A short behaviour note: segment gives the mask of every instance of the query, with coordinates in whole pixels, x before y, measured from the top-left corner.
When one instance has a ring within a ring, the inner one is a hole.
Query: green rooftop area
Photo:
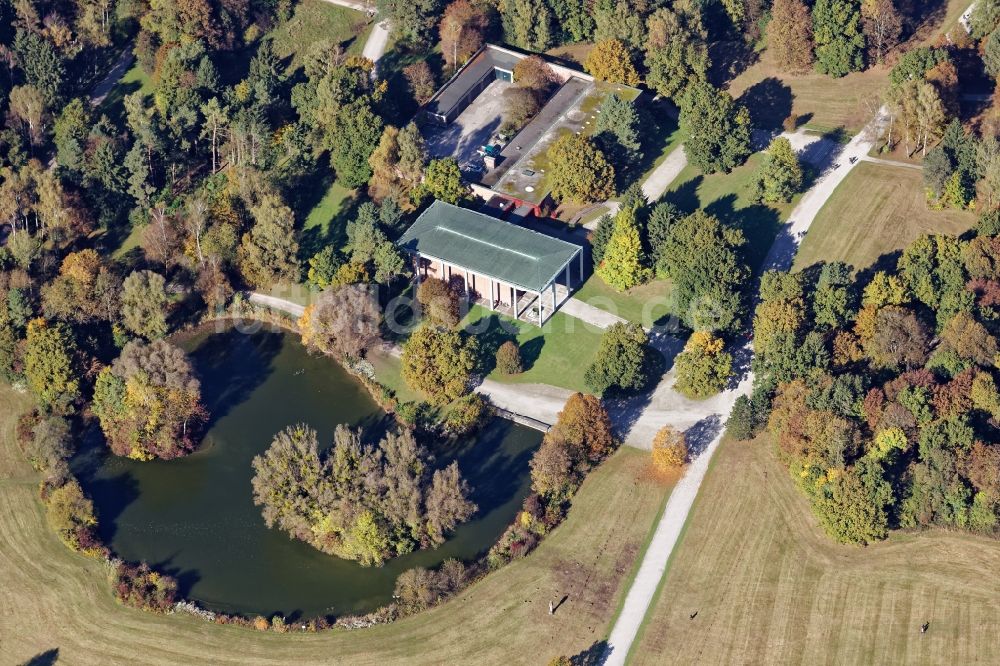
[[[626,85],[587,80],[579,77],[573,77],[559,90],[542,110],[505,148],[517,160],[491,178],[489,173],[482,182],[496,191],[532,203],[541,203],[552,188],[545,175],[549,166],[548,149],[562,136],[573,133],[590,136],[595,130],[600,109],[607,97],[613,93],[630,102],[635,101],[642,92],[637,89]],[[525,145],[525,136],[534,142]]]
[[[539,292],[549,285],[582,249],[577,245],[494,218],[488,215],[436,200],[428,209],[424,211],[398,241],[398,245],[406,251],[446,262],[508,283],[529,291]]]

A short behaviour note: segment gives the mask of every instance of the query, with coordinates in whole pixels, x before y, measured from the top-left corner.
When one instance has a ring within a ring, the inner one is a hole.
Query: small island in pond
[[[262,512],[268,527],[276,526],[324,552],[366,565],[380,565],[387,559],[444,542],[447,535],[476,512],[477,506],[468,499],[470,490],[454,461],[446,468],[432,471],[430,456],[409,431],[390,432],[375,446],[362,443],[360,431],[342,425],[337,427],[332,448],[321,457],[316,430],[300,423],[278,433],[267,451],[253,459],[255,474],[252,481],[255,503],[263,507]]]

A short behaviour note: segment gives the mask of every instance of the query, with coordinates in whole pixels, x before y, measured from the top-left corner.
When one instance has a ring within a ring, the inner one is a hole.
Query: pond
[[[251,459],[268,447],[274,434],[291,423],[306,422],[318,430],[322,447],[329,447],[337,423],[362,426],[376,438],[391,423],[362,386],[333,360],[309,354],[294,334],[266,330],[246,335],[231,328],[219,332],[201,333],[184,342],[202,383],[203,399],[212,416],[202,446],[190,456],[170,461],[138,462],[109,455],[95,427],[74,461],[74,470],[95,502],[102,537],[118,556],[130,561],[144,561],[177,577],[182,595],[211,610],[249,615],[280,613],[291,619],[368,612],[390,601],[396,576],[414,566],[432,567],[449,557],[471,560],[486,551],[514,518],[530,486],[528,462],[542,434],[496,418],[473,438],[433,450],[440,466],[457,459],[462,473],[472,486],[479,512],[442,546],[396,558],[380,568],[368,568],[324,554],[276,529],[268,529],[252,500]]]

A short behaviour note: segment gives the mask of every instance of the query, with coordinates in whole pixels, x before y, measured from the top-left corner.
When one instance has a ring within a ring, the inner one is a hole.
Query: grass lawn
[[[729,84],[729,92],[748,106],[756,127],[780,127],[783,120],[791,113],[797,114],[806,127],[825,132],[842,127],[849,133],[857,133],[867,121],[863,102],[867,97],[880,95],[888,84],[888,68],[876,67],[837,79],[814,72],[803,74],[787,74],[775,66],[769,53],[765,51],[758,62],[744,71]]]
[[[1000,579],[991,574],[1000,567],[1000,541],[942,530],[894,535],[889,541],[863,548],[835,544],[821,531],[804,498],[794,487],[787,471],[778,463],[768,440],[749,443],[725,441],[717,453],[668,569],[665,584],[632,651],[633,664],[905,664],[984,663],[1000,652]],[[923,622],[930,622],[926,635],[919,632]]]
[[[776,205],[766,205],[749,200],[749,186],[763,157],[762,153],[756,153],[744,164],[728,174],[722,173],[703,175],[695,166],[688,164],[669,187],[662,199],[672,202],[685,212],[692,212],[700,208],[713,215],[725,224],[742,229],[748,241],[747,259],[751,267],[756,269],[764,259],[773,241],[782,220],[790,213],[795,203]]]
[[[841,183],[818,214],[800,248],[793,268],[801,269],[820,261],[845,261],[860,271],[870,267],[881,259],[893,267],[898,252],[923,233],[961,234],[975,224],[975,214],[968,212],[947,210],[937,211],[929,209],[926,204],[921,170],[870,163],[860,163]]]
[[[401,375],[401,362],[400,358],[391,354],[382,352],[368,354],[367,360],[374,366],[376,380],[393,391],[398,401],[403,402],[421,402],[426,400],[426,396],[421,393],[410,388],[403,379]]]
[[[334,180],[327,188],[322,198],[305,215],[299,237],[301,255],[304,259],[310,257],[325,245],[332,244],[336,247],[342,247],[347,241],[346,231],[348,218],[357,204],[357,192],[343,186]]]
[[[488,376],[499,381],[511,383],[542,383],[578,391],[587,391],[583,375],[594,359],[603,332],[558,311],[542,327],[496,314],[478,305],[472,307],[463,321],[463,326],[477,337],[487,364]],[[526,370],[522,374],[511,376],[501,375],[492,369],[493,356],[497,348],[507,339],[517,339]],[[503,329],[500,321],[507,325]]]
[[[597,274],[592,274],[581,288],[574,293],[574,297],[600,309],[610,312],[647,328],[660,324],[673,312],[672,303],[672,286],[670,280],[656,280],[624,292],[619,292],[608,286]]]
[[[153,91],[153,80],[142,68],[136,60],[132,65],[112,88],[97,109],[97,113],[106,115],[113,121],[120,125],[125,122],[124,111],[124,98],[128,95],[138,92],[148,97]]]
[[[289,20],[272,31],[274,52],[279,58],[288,59],[288,72],[294,71],[302,65],[303,58],[312,44],[322,40],[328,40],[343,47],[347,55],[361,55],[365,41],[374,24],[369,22],[363,13],[352,9],[319,0],[303,0],[296,5],[295,12]]]
[[[357,665],[467,663],[473,654],[476,664],[510,664],[516,654],[540,664],[559,654],[577,654],[603,639],[628,577],[669,488],[647,474],[648,453],[624,448],[591,475],[577,494],[568,519],[532,554],[485,578],[443,606],[394,624],[355,631],[338,630],[311,634],[275,634],[212,624],[184,615],[155,615],[121,607],[113,599],[102,563],[68,551],[48,528],[37,495],[38,477],[22,459],[13,440],[14,423],[28,401],[7,387],[0,387],[0,568],[0,606],[9,612],[0,613],[0,653],[5,663],[22,663],[41,653],[56,651],[59,663],[86,664],[131,663],[158,664],[328,664],[332,659]],[[557,601],[567,597],[555,615],[548,614],[548,600]]]

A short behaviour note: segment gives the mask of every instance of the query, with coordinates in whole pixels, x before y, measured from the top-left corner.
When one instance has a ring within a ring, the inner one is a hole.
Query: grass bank
[[[1000,652],[1000,581],[985,574],[1000,566],[1000,541],[945,530],[895,534],[889,541],[862,548],[835,544],[820,530],[807,504],[773,454],[770,442],[762,439],[752,443],[724,441],[709,472],[670,565],[665,584],[632,655],[634,664],[758,663],[973,663]],[[931,623],[926,634],[919,633],[923,622]]]
[[[976,218],[972,212],[950,210],[934,211],[927,206],[921,170],[917,169],[862,162],[840,184],[816,217],[800,247],[794,265],[794,269],[801,269],[821,261],[845,261],[860,271],[871,268],[893,268],[901,250],[923,233],[960,234],[973,226]]]
[[[68,664],[140,663],[153,664],[328,664],[332,658],[355,664],[419,664],[462,663],[474,655],[478,664],[505,664],[518,659],[544,662],[558,654],[576,654],[600,640],[623,590],[623,580],[631,567],[668,489],[647,475],[648,453],[623,448],[596,471],[581,487],[568,518],[529,556],[491,575],[442,606],[391,625],[356,631],[337,630],[312,634],[259,633],[230,626],[217,626],[186,615],[158,616],[119,606],[114,601],[101,564],[68,551],[47,526],[37,494],[37,476],[22,459],[12,437],[17,415],[29,405],[26,398],[0,386],[0,543],[1,607],[9,611],[0,615],[0,653],[13,664],[47,653]],[[548,615],[548,601],[556,602],[566,596],[556,615]]]

